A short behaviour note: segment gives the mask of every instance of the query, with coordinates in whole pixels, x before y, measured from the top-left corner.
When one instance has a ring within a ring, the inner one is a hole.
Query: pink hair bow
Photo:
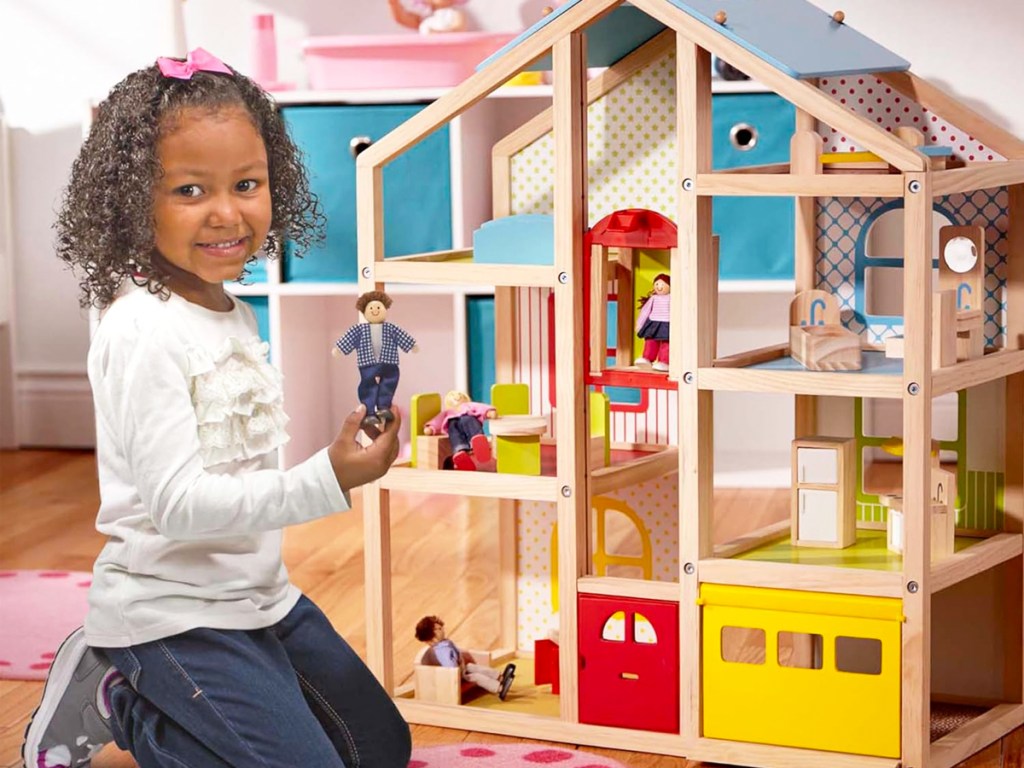
[[[166,57],[159,57],[156,63],[162,74],[166,77],[188,80],[198,71],[203,71],[230,74],[234,73],[221,60],[201,48],[196,48],[188,54],[185,61],[181,61]]]

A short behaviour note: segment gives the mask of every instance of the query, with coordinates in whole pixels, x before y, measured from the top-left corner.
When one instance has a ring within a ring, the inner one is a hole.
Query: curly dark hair
[[[199,71],[188,80],[163,76],[156,65],[132,73],[115,86],[99,106],[92,127],[74,163],[55,226],[57,231],[57,255],[80,273],[80,305],[108,307],[126,277],[156,293],[165,293],[164,282],[168,277],[151,259],[155,246],[153,204],[153,188],[162,173],[157,154],[157,142],[184,109],[199,108],[215,111],[236,105],[246,109],[267,150],[272,214],[270,231],[262,249],[269,257],[279,256],[285,239],[294,244],[297,254],[323,238],[324,220],[318,201],[310,190],[302,159],[270,97],[250,79],[234,71],[232,75]]]
[[[443,627],[443,622],[436,614],[422,617],[418,622],[415,629],[416,639],[422,642],[427,642],[433,639],[435,632],[435,625],[440,623]]]
[[[384,305],[385,309],[389,309],[393,303],[393,299],[385,292],[375,290],[366,292],[360,295],[357,300],[355,306],[358,312],[363,313],[367,306],[374,301],[379,301]]]

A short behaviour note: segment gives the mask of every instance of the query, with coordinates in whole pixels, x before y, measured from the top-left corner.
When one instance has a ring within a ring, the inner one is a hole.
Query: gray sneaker
[[[104,656],[86,644],[83,629],[79,628],[66,638],[58,650],[49,671],[40,703],[33,715],[26,730],[22,753],[25,768],[75,768],[89,765],[92,758],[105,744],[113,740],[109,725],[110,717],[109,687],[123,678]]]

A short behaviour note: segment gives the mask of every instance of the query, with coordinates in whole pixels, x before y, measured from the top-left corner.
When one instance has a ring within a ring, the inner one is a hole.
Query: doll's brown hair
[[[389,309],[393,302],[392,298],[386,293],[382,291],[370,291],[364,293],[358,297],[355,307],[361,314],[372,301],[379,301],[384,305],[385,309]]]
[[[422,642],[427,642],[433,639],[435,632],[435,626],[440,623],[443,627],[443,621],[437,616],[431,614],[420,619],[416,626],[415,631],[416,639]]]

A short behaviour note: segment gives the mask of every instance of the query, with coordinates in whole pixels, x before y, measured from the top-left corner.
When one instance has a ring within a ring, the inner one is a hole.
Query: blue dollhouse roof
[[[663,0],[705,24],[791,77],[802,78],[908,70],[910,63],[843,23],[834,22],[830,14],[804,0]],[[609,66],[634,50],[666,27],[632,6],[623,5],[588,28],[588,66]],[[568,0],[479,65],[479,70],[534,34],[581,0]],[[719,24],[713,19],[720,10],[727,14],[726,24]],[[550,59],[537,61],[533,68],[550,69]]]

